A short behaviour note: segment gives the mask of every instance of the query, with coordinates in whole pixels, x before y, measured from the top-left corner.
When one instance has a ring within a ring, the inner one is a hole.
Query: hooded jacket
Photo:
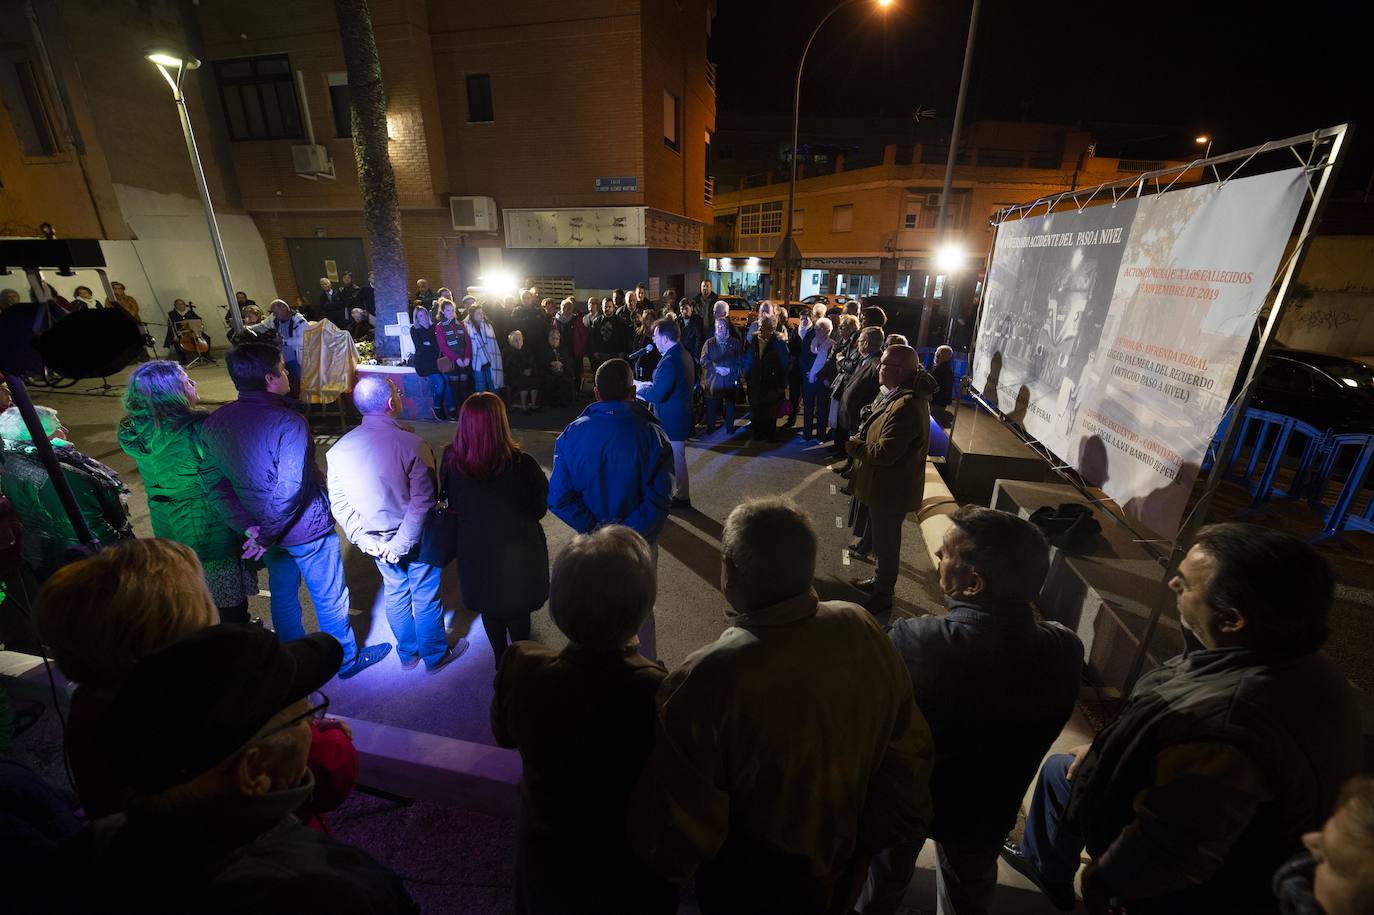
[[[170,420],[157,429],[141,434],[127,418],[117,427],[120,448],[135,462],[146,490],[153,536],[177,541],[191,548],[203,563],[238,559],[241,553],[242,538],[235,535],[215,505],[212,491],[216,480],[213,472],[206,468],[207,460],[201,442],[201,426],[209,414],[195,412]]]

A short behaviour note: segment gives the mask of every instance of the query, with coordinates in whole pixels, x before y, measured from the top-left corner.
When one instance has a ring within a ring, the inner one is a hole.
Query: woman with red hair
[[[463,600],[467,609],[480,614],[498,666],[509,643],[530,638],[530,615],[547,600],[549,581],[547,544],[540,520],[547,511],[548,479],[536,459],[521,450],[512,437],[505,405],[498,395],[488,392],[470,395],[462,405],[453,443],[444,450],[446,504],[457,517],[456,549]]]

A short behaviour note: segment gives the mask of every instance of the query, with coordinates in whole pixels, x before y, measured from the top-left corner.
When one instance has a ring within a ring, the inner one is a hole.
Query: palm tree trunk
[[[381,66],[367,0],[334,0],[346,62],[352,116],[353,144],[375,284],[378,329],[395,323],[397,314],[408,310],[409,288],[402,240],[401,217],[395,178],[389,155],[385,96]],[[399,356],[399,340],[380,332],[376,336],[377,355]]]

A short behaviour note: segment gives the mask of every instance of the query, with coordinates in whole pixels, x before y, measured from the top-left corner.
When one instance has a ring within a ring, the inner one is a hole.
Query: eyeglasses
[[[290,729],[303,721],[309,720],[318,721],[324,718],[328,710],[330,701],[325,693],[317,691],[309,694],[308,699],[310,706],[306,711],[261,734],[258,739],[261,740]]]

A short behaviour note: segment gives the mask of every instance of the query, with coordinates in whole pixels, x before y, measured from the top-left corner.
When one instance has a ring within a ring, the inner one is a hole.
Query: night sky
[[[1272,14],[1263,3],[1082,3],[982,0],[966,121],[989,118],[1077,124],[1138,125],[1140,129],[1113,130],[1115,148],[1101,148],[1100,154],[1143,158],[1195,156],[1194,136],[1205,132],[1217,137],[1214,151],[1235,149],[1345,122],[1368,122],[1369,136],[1358,131],[1340,183],[1343,188],[1364,190],[1374,168],[1374,120],[1366,117],[1374,106],[1373,52],[1349,5],[1303,3]],[[808,56],[802,94],[802,115],[906,115],[921,105],[948,119],[954,112],[971,0],[897,0],[885,15],[867,0],[839,12],[825,26]],[[721,0],[717,22],[718,108],[725,113],[789,112],[796,62],[808,33],[838,0]]]

